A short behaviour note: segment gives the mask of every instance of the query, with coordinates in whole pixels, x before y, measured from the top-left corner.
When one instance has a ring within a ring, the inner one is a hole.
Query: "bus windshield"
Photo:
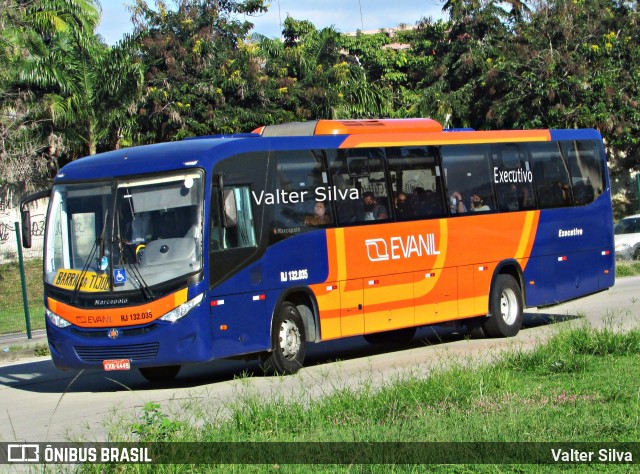
[[[140,289],[146,292],[150,287],[194,273],[202,269],[202,254],[201,245],[203,181],[201,173],[193,171],[187,173],[87,184],[57,184],[52,191],[45,251],[45,281],[59,288],[80,292],[126,291]]]

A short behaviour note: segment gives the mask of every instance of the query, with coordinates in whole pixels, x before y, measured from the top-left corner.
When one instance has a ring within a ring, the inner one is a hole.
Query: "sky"
[[[280,25],[288,15],[298,20],[309,20],[319,29],[332,26],[342,33],[352,32],[358,30],[373,30],[384,28],[396,27],[400,24],[413,25],[424,17],[443,18],[442,7],[444,0],[276,0],[271,0],[268,13],[245,18],[255,25],[253,32],[274,38],[279,37],[281,30]],[[98,32],[108,44],[113,45],[132,29],[130,14],[126,6],[134,2],[130,0],[101,0],[103,13]]]

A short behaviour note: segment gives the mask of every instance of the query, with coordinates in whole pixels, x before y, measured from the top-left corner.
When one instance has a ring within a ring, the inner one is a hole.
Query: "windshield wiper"
[[[76,304],[83,281],[99,246],[104,259],[104,237],[106,230],[106,224],[108,216],[108,211],[106,211],[101,235],[96,238],[82,269],[74,288],[70,303],[72,304]],[[100,261],[99,263],[99,269],[100,267]]]

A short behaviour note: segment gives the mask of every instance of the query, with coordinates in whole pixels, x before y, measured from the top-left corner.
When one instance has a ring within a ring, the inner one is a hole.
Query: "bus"
[[[29,246],[29,202],[49,196],[43,259],[44,299],[47,336],[53,363],[61,369],[139,370],[147,380],[173,379],[183,365],[228,358],[260,358],[266,373],[291,374],[303,366],[307,344],[359,335],[372,343],[409,341],[420,326],[454,323],[488,337],[512,337],[521,329],[524,308],[551,305],[605,290],[613,285],[615,260],[611,196],[602,136],[593,129],[485,131],[445,129],[433,119],[382,119],[378,120],[324,120],[266,126],[249,133],[192,138],[174,142],[126,148],[79,159],[61,168],[50,189],[25,198],[21,204],[25,245]]]

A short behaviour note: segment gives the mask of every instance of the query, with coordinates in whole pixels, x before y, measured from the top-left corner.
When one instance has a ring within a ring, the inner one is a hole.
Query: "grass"
[[[586,326],[564,332],[531,352],[511,351],[492,364],[473,368],[462,365],[422,376],[415,374],[381,387],[371,383],[356,388],[342,389],[313,400],[296,398],[284,393],[276,401],[266,401],[258,395],[242,395],[232,405],[228,416],[221,417],[203,412],[199,403],[182,410],[180,419],[172,419],[162,412],[160,405],[148,402],[135,420],[122,423],[112,441],[158,442],[239,443],[289,442],[297,444],[228,445],[220,458],[230,464],[150,466],[137,465],[130,470],[117,465],[83,466],[82,472],[299,472],[422,472],[427,467],[416,462],[430,460],[423,451],[409,444],[370,444],[366,443],[482,442],[503,443],[482,446],[490,452],[481,453],[477,446],[467,453],[464,445],[436,445],[435,456],[453,455],[450,465],[430,466],[436,472],[557,472],[558,465],[499,464],[506,452],[520,448],[512,442],[558,443],[551,447],[562,447],[562,443],[633,443],[640,439],[640,330],[621,333],[608,328],[594,329]],[[258,451],[280,448],[281,461],[262,465],[241,465],[242,459],[258,459]],[[577,465],[578,472],[629,472],[630,465]],[[333,465],[289,464],[311,455],[324,460],[338,458],[342,463]],[[385,448],[389,457],[402,452],[401,464],[378,464]],[[495,464],[473,464],[474,456],[493,456]],[[360,450],[370,450],[363,461],[348,464]],[[199,459],[192,451],[184,459]],[[550,462],[549,448],[545,448],[546,463]],[[207,444],[199,449],[211,449],[217,445]],[[474,466],[453,465],[463,462]],[[422,449],[435,449],[423,444]],[[328,454],[320,449],[334,450]]]
[[[26,330],[19,265],[14,263],[0,265],[0,301],[0,334],[22,332]],[[27,260],[25,264],[25,273],[30,315],[31,329],[44,329],[43,307],[42,260]]]
[[[616,261],[616,277],[624,277],[631,276],[640,275],[640,261]]]

